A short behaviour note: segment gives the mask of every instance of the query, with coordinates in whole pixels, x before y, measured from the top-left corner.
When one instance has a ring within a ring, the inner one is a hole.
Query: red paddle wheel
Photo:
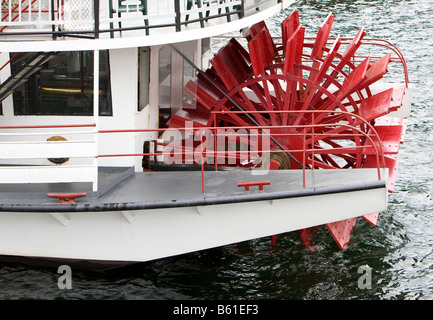
[[[334,17],[330,14],[321,26],[314,41],[306,41],[304,27],[300,24],[298,11],[293,11],[281,25],[282,37],[279,43],[272,37],[264,21],[249,28],[245,47],[233,37],[211,60],[211,66],[185,85],[184,90],[196,101],[193,106],[185,106],[170,118],[166,125],[173,128],[208,127],[215,125],[222,127],[248,127],[255,126],[266,129],[272,139],[270,149],[288,151],[271,153],[269,169],[327,169],[378,168],[377,149],[384,153],[378,166],[389,168],[389,191],[392,192],[397,164],[396,156],[405,128],[405,120],[393,118],[387,115],[401,106],[406,85],[373,92],[370,86],[383,77],[391,60],[391,53],[379,58],[366,57],[359,61],[355,54],[366,34],[362,28],[350,42],[346,43],[339,37],[333,39],[329,37]],[[356,221],[354,218],[327,224],[328,229],[341,249],[345,249]],[[312,235],[316,232],[315,227],[301,230],[302,243],[313,250]],[[374,226],[377,220],[378,213],[362,217]],[[237,161],[236,166],[244,166],[243,162]],[[300,151],[306,149],[315,151],[307,153]],[[344,51],[340,50],[345,45]]]

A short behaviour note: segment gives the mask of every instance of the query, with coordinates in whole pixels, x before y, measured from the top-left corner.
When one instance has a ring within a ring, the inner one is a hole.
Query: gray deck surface
[[[50,205],[56,205],[59,200],[46,197],[46,192],[87,192],[88,196],[77,199],[76,205],[83,205],[102,206],[110,204],[120,204],[123,209],[130,208],[125,204],[138,204],[151,207],[163,207],[193,205],[200,205],[229,202],[291,197],[333,192],[342,192],[368,188],[385,187],[385,180],[379,181],[377,169],[367,169],[357,170],[353,169],[335,170],[306,170],[306,185],[304,189],[303,185],[302,170],[288,170],[268,171],[260,175],[258,171],[241,170],[237,171],[204,171],[205,193],[202,192],[202,180],[201,171],[139,172],[134,172],[130,169],[107,169],[100,169],[100,191],[96,193],[91,192],[90,186],[83,184],[65,184],[27,185],[23,186],[13,185],[0,185],[0,209],[4,211],[11,205],[19,206]],[[270,185],[265,185],[264,190],[260,191],[258,186],[252,186],[249,191],[237,186],[238,182],[248,181],[270,181]]]

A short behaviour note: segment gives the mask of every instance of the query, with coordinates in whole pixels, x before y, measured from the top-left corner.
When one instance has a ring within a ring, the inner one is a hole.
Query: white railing
[[[99,19],[94,16],[94,5],[95,1],[91,0],[2,0],[2,6],[0,28],[0,32],[6,34],[11,33],[40,34],[52,34],[75,31],[76,32],[88,31],[93,32],[95,28],[95,22]]]
[[[158,0],[125,0],[121,1],[115,0],[102,1],[98,0],[1,0],[1,10],[0,35],[15,34],[33,35],[38,34],[52,34],[54,38],[58,36],[71,35],[79,35],[97,37],[102,33],[108,36],[119,35],[120,31],[137,30],[144,29],[148,35],[152,30],[169,28],[173,31],[181,31],[187,26],[204,27],[214,19],[218,18],[228,22],[239,19],[248,13],[253,14],[257,12],[255,8],[265,8],[270,5],[279,3],[279,0]]]
[[[52,21],[52,18],[58,13],[58,8],[52,8],[52,1],[28,0],[23,1],[21,0],[1,0],[1,10],[2,16],[1,22],[2,26],[26,25],[33,24],[40,22]]]
[[[96,132],[92,130],[72,129],[73,126],[66,127],[54,126],[45,126],[33,127],[1,127],[0,138],[0,180],[2,184],[39,183],[56,183],[91,182],[93,191],[97,191],[98,171]]]

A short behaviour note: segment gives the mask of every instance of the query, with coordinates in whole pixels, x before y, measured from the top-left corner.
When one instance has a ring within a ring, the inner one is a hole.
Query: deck
[[[147,209],[210,205],[217,204],[280,199],[287,198],[311,196],[382,188],[386,189],[386,174],[382,174],[382,179],[378,179],[378,169],[306,170],[305,175],[305,188],[303,180],[303,170],[283,170],[262,172],[245,170],[221,171],[205,171],[203,175],[204,179],[204,193],[202,189],[202,171],[196,171],[134,172],[125,168],[116,170],[112,168],[100,168],[99,173],[100,188],[98,192],[92,192],[91,185],[69,183],[61,184],[33,184],[25,186],[11,185],[0,185],[0,211],[108,211]],[[87,192],[87,197],[77,198],[75,203],[70,205],[58,204],[58,200],[45,196],[49,192]],[[243,182],[263,182],[263,190],[256,184],[247,189],[237,184]]]

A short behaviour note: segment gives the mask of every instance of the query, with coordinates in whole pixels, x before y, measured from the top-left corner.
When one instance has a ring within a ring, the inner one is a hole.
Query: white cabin
[[[166,45],[173,44],[200,68],[206,67],[211,54],[211,37],[238,31],[279,12],[295,1],[229,0],[225,1],[147,0],[92,0],[2,0],[2,20],[0,24],[0,77],[1,85],[0,130],[2,183],[45,182],[92,182],[94,192],[97,188],[97,167],[134,167],[135,171],[142,171],[141,156],[123,156],[143,153],[143,141],[157,138],[158,132],[126,132],[119,134],[97,134],[102,130],[139,130],[159,127],[170,114],[180,108],[184,95],[181,87],[195,75],[194,69]],[[99,92],[94,92],[93,87],[99,87]],[[19,174],[14,165],[20,165]]]

